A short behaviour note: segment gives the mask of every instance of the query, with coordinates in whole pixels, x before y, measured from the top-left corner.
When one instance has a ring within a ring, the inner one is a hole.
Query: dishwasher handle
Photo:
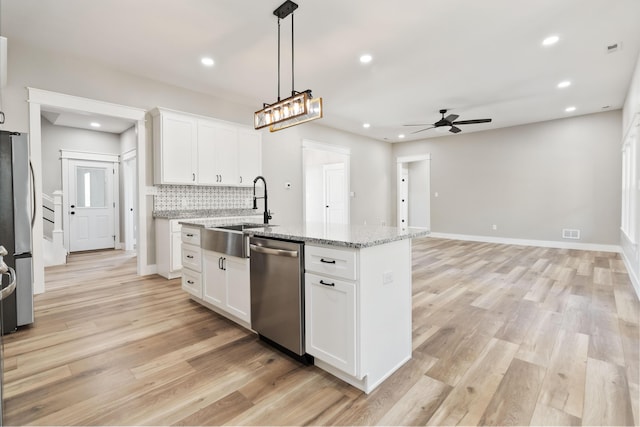
[[[254,244],[250,244],[250,250],[258,253],[270,255],[289,257],[294,258],[298,258],[298,251],[287,250],[271,248],[257,245]]]

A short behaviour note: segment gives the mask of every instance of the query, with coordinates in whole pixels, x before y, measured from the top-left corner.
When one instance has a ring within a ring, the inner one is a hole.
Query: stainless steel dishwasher
[[[251,299],[251,327],[259,334],[260,338],[306,363],[311,363],[312,357],[305,354],[304,331],[304,299],[303,258],[304,243],[277,240],[259,237],[250,237],[250,277]]]

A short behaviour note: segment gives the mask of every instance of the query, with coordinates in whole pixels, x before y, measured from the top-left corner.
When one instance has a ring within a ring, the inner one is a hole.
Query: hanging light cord
[[[281,100],[280,95],[280,19],[279,17],[277,22],[278,26],[278,51],[277,49],[278,55],[278,77],[277,86],[278,90],[277,97],[278,102]]]
[[[291,96],[295,95],[294,74],[294,13],[292,13],[291,16],[292,23],[291,28],[291,78],[292,82],[291,87]]]

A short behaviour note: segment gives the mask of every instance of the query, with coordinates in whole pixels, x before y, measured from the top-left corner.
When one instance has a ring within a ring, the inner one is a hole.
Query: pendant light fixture
[[[272,13],[278,17],[278,95],[277,102],[270,104],[264,103],[262,109],[254,113],[254,125],[255,129],[259,129],[269,126],[271,132],[276,131],[323,117],[322,107],[322,98],[313,98],[310,88],[302,92],[295,91],[294,82],[294,25],[293,12],[298,8],[297,4],[290,0],[287,0]],[[281,100],[280,95],[280,20],[285,18],[291,14],[291,76],[292,80],[291,87],[291,96]]]

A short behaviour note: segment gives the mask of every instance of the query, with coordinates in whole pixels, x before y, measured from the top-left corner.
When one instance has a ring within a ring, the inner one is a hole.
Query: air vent
[[[614,53],[622,49],[622,44],[618,42],[619,43],[614,43],[607,45],[606,50],[607,53]]]
[[[562,229],[562,238],[567,239],[572,239],[579,240],[580,238],[580,230],[578,229]]]

